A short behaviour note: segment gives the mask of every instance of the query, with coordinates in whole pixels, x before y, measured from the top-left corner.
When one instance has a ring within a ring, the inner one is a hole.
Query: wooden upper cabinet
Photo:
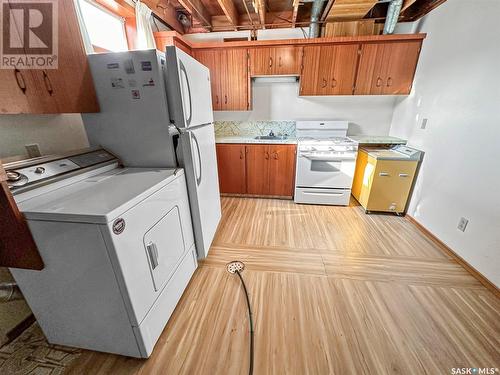
[[[269,145],[269,190],[268,194],[274,196],[281,196],[292,197],[294,190],[295,167],[296,163],[296,145]]]
[[[416,41],[371,43],[362,46],[355,91],[355,95],[405,95],[410,93],[422,43],[421,39]]]
[[[283,47],[269,47],[253,48],[249,50],[250,60],[250,76],[275,75],[299,75],[301,68],[302,47],[288,46]]]
[[[196,50],[194,53],[194,58],[204,65],[209,69],[210,73],[212,100],[213,110],[221,110],[221,78],[220,78],[223,61],[226,55],[224,50]]]
[[[250,64],[250,76],[272,75],[274,58],[273,48],[253,48],[249,50]]]
[[[58,54],[57,58],[58,64],[58,69],[10,70],[1,70],[0,75],[2,82],[2,87],[0,91],[0,109],[2,113],[67,113],[98,112],[99,108],[92,78],[77,19],[73,0],[60,0],[58,4]]]
[[[221,76],[221,80],[223,89],[224,101],[222,105],[222,110],[249,110],[248,89],[249,82],[248,73],[248,58],[246,49],[228,49],[226,52],[226,58],[224,62],[224,71]]]
[[[300,95],[306,96],[319,95],[352,95],[353,93],[357,66],[359,45],[355,44],[349,45],[306,46],[304,49],[300,89]]]
[[[250,145],[246,147],[246,174],[247,179],[246,184],[246,193],[252,195],[268,195],[269,189],[269,167],[270,151],[268,145]]]
[[[249,109],[248,91],[248,74],[247,63],[248,59],[246,49],[217,49],[213,50],[194,50],[194,57],[210,70],[211,81],[212,101],[214,110],[245,110]]]
[[[220,193],[236,194],[246,194],[246,154],[245,145],[241,144],[217,144],[216,147],[218,170]]]
[[[274,48],[274,74],[279,75],[299,75],[301,70],[302,47],[288,47],[278,47]]]

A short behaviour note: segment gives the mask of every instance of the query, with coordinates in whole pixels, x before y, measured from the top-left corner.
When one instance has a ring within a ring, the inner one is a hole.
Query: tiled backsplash
[[[291,137],[295,137],[295,121],[217,121],[214,123],[215,127],[215,134],[220,137],[227,136],[227,137],[234,136],[247,136],[268,135],[271,130],[277,135],[287,135]]]

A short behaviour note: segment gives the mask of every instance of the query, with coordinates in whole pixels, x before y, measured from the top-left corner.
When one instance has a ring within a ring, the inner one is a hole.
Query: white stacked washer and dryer
[[[167,47],[166,54],[151,50],[89,55],[89,61],[101,109],[100,113],[82,115],[90,144],[94,149],[7,165],[9,184],[32,232],[45,265],[42,271],[11,269],[13,275],[50,343],[72,346],[136,357],[148,358],[197,266],[197,258],[206,258],[221,216],[209,72],[207,68],[176,47]]]

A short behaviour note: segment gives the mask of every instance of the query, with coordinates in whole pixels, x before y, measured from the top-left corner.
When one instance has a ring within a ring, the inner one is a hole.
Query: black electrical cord
[[[250,358],[249,371],[249,375],[253,374],[254,352],[254,334],[253,321],[251,308],[250,301],[246,285],[239,271],[237,269],[235,272],[238,276],[242,284],[245,294],[248,310],[249,319],[250,335]]]

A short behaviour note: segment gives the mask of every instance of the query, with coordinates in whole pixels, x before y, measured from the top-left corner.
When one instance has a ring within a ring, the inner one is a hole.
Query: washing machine
[[[77,153],[6,166],[15,200],[25,216],[45,265],[42,271],[10,269],[45,335],[50,343],[143,358],[149,356],[197,266],[197,261],[184,172],[180,169],[138,168],[123,168],[113,154],[101,149],[81,151]]]

